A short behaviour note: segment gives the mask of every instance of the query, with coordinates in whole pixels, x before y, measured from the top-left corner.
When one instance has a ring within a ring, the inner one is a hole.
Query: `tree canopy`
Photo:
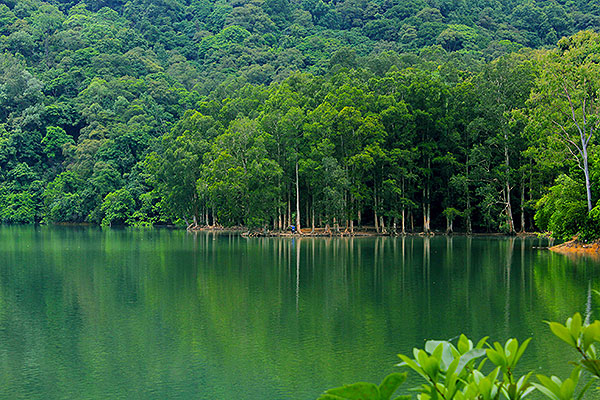
[[[498,2],[346,0],[337,2],[269,0],[237,1],[173,1],[87,2],[19,0],[0,4],[0,221],[6,223],[74,222],[141,225],[171,223],[239,225],[283,229],[290,225],[352,230],[356,225],[369,225],[381,232],[446,230],[483,231],[556,230],[543,206],[550,203],[556,185],[583,185],[589,221],[598,200],[593,184],[600,178],[596,161],[598,34],[588,28],[600,27],[600,8],[592,2],[560,2],[509,0]],[[572,226],[559,234],[573,233]]]

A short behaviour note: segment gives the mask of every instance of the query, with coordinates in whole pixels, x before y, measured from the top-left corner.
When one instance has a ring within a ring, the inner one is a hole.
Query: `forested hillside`
[[[144,225],[179,222],[284,228],[293,223],[302,227],[371,225],[388,232],[441,230],[486,231],[550,230],[564,234],[595,230],[596,181],[600,180],[593,130],[597,127],[600,38],[592,30],[600,26],[600,4],[587,1],[378,1],[348,0],[341,2],[268,0],[264,1],[136,1],[124,2],[75,2],[3,1],[0,5],[0,217],[1,223],[68,222]],[[577,139],[583,125],[585,149],[576,148]]]

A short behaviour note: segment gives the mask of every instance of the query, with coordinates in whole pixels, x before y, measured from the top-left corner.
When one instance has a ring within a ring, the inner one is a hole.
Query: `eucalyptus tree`
[[[272,220],[276,218],[279,194],[278,182],[281,177],[282,171],[278,164],[268,155],[268,149],[271,145],[272,137],[260,129],[257,121],[243,118],[233,122],[224,133],[215,138],[210,150],[205,156],[204,162],[200,169],[200,176],[197,181],[197,191],[200,197],[208,199],[211,206],[215,208],[220,222],[225,225],[244,225],[252,228],[259,227],[265,228]]]
[[[216,137],[222,128],[212,117],[205,116],[196,111],[188,111],[180,121],[163,137],[158,150],[149,154],[145,161],[145,166],[149,174],[149,184],[161,199],[163,213],[174,219],[181,219],[188,222],[188,218],[192,218],[193,224],[197,224],[203,205],[205,213],[208,213],[207,204],[198,196],[197,185],[204,154],[209,151],[210,147],[209,141]]]
[[[515,232],[512,192],[516,184],[515,174],[519,167],[521,152],[525,150],[526,146],[521,139],[521,133],[516,129],[519,125],[509,124],[513,111],[523,108],[533,85],[534,69],[527,53],[514,53],[500,58],[486,65],[480,76],[476,80],[476,90],[478,94],[478,128],[486,146],[480,149],[487,152],[487,156],[495,160],[489,176],[485,177],[487,184],[491,185],[489,193],[491,201],[497,202],[501,208],[501,215],[500,224],[506,232],[511,233]],[[494,190],[500,195],[495,197]]]
[[[582,31],[570,37],[561,39],[557,49],[542,54],[540,73],[530,98],[531,110],[531,124],[537,126],[539,130],[551,135],[553,139],[561,141],[583,174],[586,194],[588,212],[592,210],[594,200],[590,170],[590,153],[595,143],[595,136],[600,125],[600,35],[592,31]]]

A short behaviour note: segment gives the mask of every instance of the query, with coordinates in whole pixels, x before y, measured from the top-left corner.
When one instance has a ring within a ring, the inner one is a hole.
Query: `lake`
[[[245,238],[232,234],[197,233],[163,229],[125,230],[82,227],[5,227],[0,227],[0,398],[55,399],[314,399],[327,388],[357,381],[379,381],[399,363],[396,353],[412,354],[412,347],[423,346],[425,339],[451,339],[463,332],[475,341],[486,335],[501,342],[510,337],[534,338],[521,363],[521,370],[566,375],[573,352],[552,335],[543,320],[564,320],[575,312],[589,310],[599,319],[597,298],[588,299],[589,288],[600,289],[600,268],[595,259],[571,258],[535,248],[548,245],[544,239],[483,237],[327,238]],[[412,372],[409,386],[421,383]]]

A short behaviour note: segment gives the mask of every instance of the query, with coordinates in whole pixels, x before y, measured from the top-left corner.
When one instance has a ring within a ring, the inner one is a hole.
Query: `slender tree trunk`
[[[282,222],[281,207],[278,207],[278,219],[277,224],[279,232],[280,231],[282,230]]]
[[[307,226],[307,228],[310,224],[310,220],[309,205],[308,195],[307,197],[305,205],[306,204],[305,222],[305,226]]]
[[[288,189],[287,213],[287,219],[286,230],[292,224],[291,213],[291,193]]]
[[[362,226],[361,211],[359,208],[357,211],[357,224],[360,229]]]
[[[509,233],[511,234],[515,233],[514,222],[512,210],[511,201],[510,190],[511,192],[510,183],[510,163],[508,147],[508,136],[505,130],[504,136],[505,138],[504,154],[505,152],[505,164],[507,169],[506,172],[505,181],[506,203],[506,216],[508,225]]]
[[[296,180],[295,184],[296,188],[296,229],[299,234],[301,234],[300,211],[300,200],[299,183],[298,166],[298,162],[296,162],[295,167],[295,174]]]
[[[427,191],[424,187],[423,192],[423,200],[422,204],[423,220],[423,232],[426,234],[430,233],[429,232],[429,225],[427,215],[426,198],[427,194],[426,191]]]
[[[311,219],[312,226],[311,227],[311,234],[314,234],[315,230],[315,219],[314,204],[314,200],[313,198],[313,203]]]
[[[587,146],[583,146],[583,152],[582,150],[583,158],[583,167],[585,180],[587,200],[588,211],[589,213],[592,209],[592,201],[591,188],[589,168],[588,163],[588,159]]]
[[[376,232],[379,233],[380,233],[380,229],[379,225],[378,216],[377,210],[378,206],[377,194],[375,190],[374,195],[374,216]]]
[[[520,216],[521,222],[521,232],[523,233],[526,231],[525,226],[525,178],[523,175],[523,178],[521,182],[521,202],[520,206],[521,210]]]
[[[466,211],[465,209],[466,215],[466,233],[471,236],[472,230],[471,209],[471,205],[469,185],[469,158],[467,153],[466,161],[465,166],[466,164]]]
[[[404,235],[406,234],[405,223],[405,209],[406,208],[402,207],[401,214],[401,231],[402,235]]]

